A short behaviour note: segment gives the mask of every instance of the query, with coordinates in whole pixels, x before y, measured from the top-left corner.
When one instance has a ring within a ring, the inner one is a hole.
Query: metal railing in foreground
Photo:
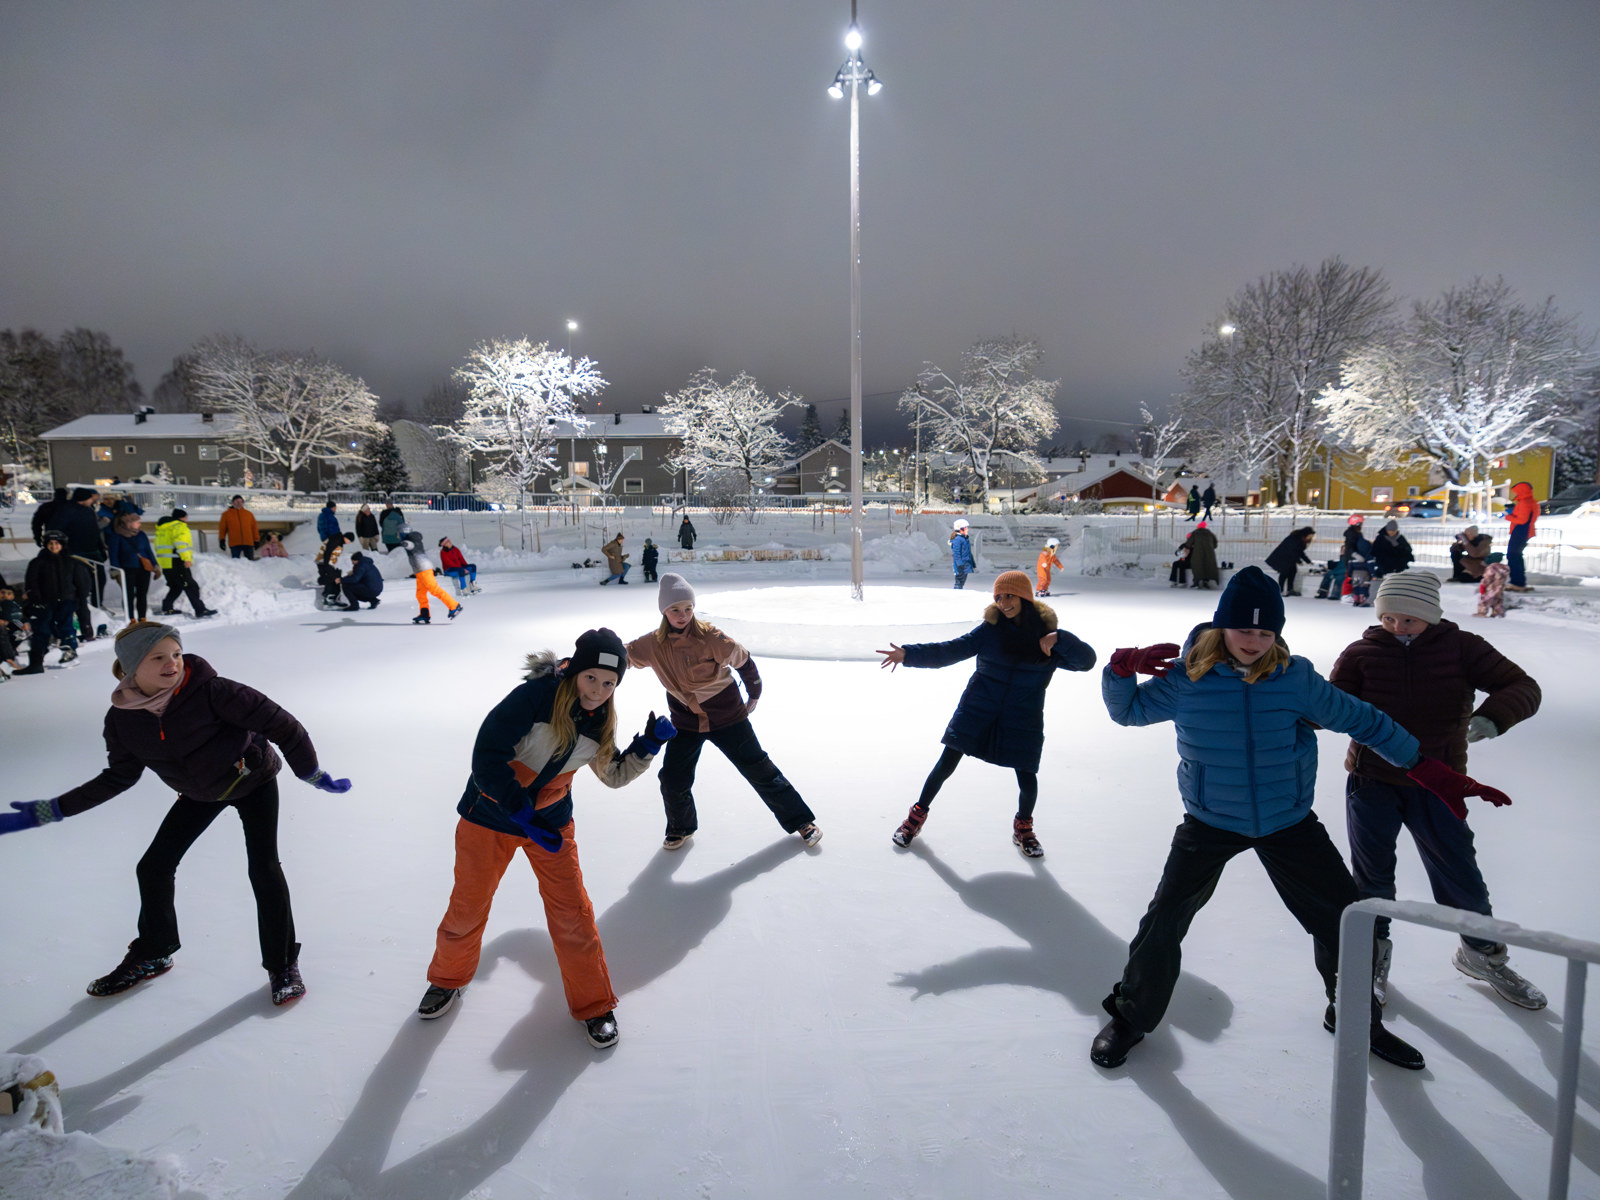
[[[1568,1194],[1588,963],[1600,964],[1600,944],[1533,929],[1458,909],[1429,903],[1368,899],[1349,906],[1342,915],[1336,1003],[1336,1034],[1327,1196],[1332,1200],[1358,1200],[1362,1195],[1368,1067],[1374,921],[1381,916],[1551,954],[1567,959],[1567,974],[1548,1199],[1565,1200]]]

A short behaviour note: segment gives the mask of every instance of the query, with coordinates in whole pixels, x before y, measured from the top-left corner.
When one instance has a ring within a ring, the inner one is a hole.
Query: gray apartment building
[[[656,496],[684,491],[684,473],[673,471],[666,463],[681,447],[681,438],[666,432],[663,417],[651,411],[629,413],[619,411],[591,416],[582,428],[569,423],[560,425],[554,448],[557,462],[553,472],[536,480],[533,491],[540,493],[565,492],[569,473],[597,489],[610,477],[609,494],[620,496]]]

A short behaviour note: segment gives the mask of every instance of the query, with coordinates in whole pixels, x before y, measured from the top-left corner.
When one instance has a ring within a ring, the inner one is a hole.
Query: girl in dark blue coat
[[[130,617],[141,621],[146,619],[149,586],[152,576],[158,573],[154,551],[148,536],[142,531],[140,515],[133,513],[124,513],[117,517],[113,526],[114,534],[108,540],[110,566],[120,572]]]
[[[947,642],[897,646],[883,652],[882,666],[941,667],[976,656],[976,669],[942,738],[945,749],[926,781],[919,798],[893,836],[896,846],[908,846],[926,821],[932,800],[966,754],[1016,771],[1020,802],[1013,824],[1013,842],[1027,857],[1040,858],[1044,853],[1034,833],[1032,818],[1038,791],[1037,774],[1043,742],[1043,709],[1046,691],[1056,669],[1087,671],[1095,665],[1095,651],[1070,633],[1058,629],[1054,611],[1034,600],[1031,583],[1021,571],[1006,571],[995,580],[994,603],[985,610],[983,623],[963,636]]]

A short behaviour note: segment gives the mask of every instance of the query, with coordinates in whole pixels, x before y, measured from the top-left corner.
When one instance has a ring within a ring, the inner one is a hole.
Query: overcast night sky
[[[649,404],[705,364],[816,400],[829,428],[849,390],[847,106],[824,93],[841,61],[849,0],[524,0],[520,3],[5,2],[0,17],[0,328],[103,328],[128,353],[147,392],[181,351],[211,332],[239,332],[263,348],[316,349],[362,377],[383,397],[413,402],[488,336],[565,340],[569,316],[582,325],[574,346],[611,380],[602,408]],[[865,60],[887,86],[863,104],[863,342],[869,442],[885,436],[895,395],[928,359],[953,367],[972,340],[1011,332],[1039,339],[1065,414],[1135,420],[1140,402],[1165,407],[1183,361],[1232,292],[1263,273],[1336,255],[1383,270],[1399,294],[1426,297],[1477,275],[1502,275],[1523,295],[1600,325],[1600,5],[1591,0],[1261,1],[860,0]]]

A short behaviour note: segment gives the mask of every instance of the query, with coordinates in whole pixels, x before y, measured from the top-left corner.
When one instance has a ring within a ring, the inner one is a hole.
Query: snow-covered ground
[[[1186,942],[1185,972],[1166,1023],[1116,1072],[1092,1067],[1087,1050],[1179,818],[1171,728],[1119,729],[1104,715],[1097,673],[1058,676],[1050,692],[1037,828],[1048,856],[1029,863],[1011,847],[1012,774],[974,761],[961,765],[910,852],[888,840],[916,794],[968,670],[882,672],[868,662],[761,656],[765,691],[754,721],[765,746],[813,807],[827,836],[812,852],[782,832],[724,759],[708,751],[697,786],[702,831],[682,853],[663,853],[660,798],[652,777],[614,793],[582,774],[576,787],[577,837],[620,1001],[618,1048],[594,1052],[566,1012],[531,872],[514,863],[500,891],[479,976],[453,1015],[425,1024],[414,1013],[451,883],[453,813],[476,727],[532,649],[564,649],[593,624],[633,637],[657,624],[653,586],[598,589],[577,545],[539,563],[479,557],[483,587],[458,621],[420,628],[397,555],[382,608],[357,614],[313,611],[306,559],[250,565],[202,558],[202,584],[227,617],[186,626],[186,647],[286,704],[308,726],[326,766],[356,786],[335,798],[286,779],[280,849],[294,897],[308,996],[283,1010],[267,1000],[238,823],[225,816],[196,844],[177,877],[184,945],[170,974],[107,1001],[83,995],[134,935],[135,864],[171,798],[155,779],[79,819],[0,839],[0,1049],[41,1056],[60,1080],[65,1128],[158,1164],[159,1195],[222,1198],[1021,1196],[1305,1198],[1324,1195],[1332,1051],[1309,945],[1253,860],[1236,861]],[[1564,1014],[1562,961],[1519,951],[1512,961],[1553,997],[1544,1013],[1515,1011],[1452,969],[1447,934],[1397,925],[1390,1021],[1429,1058],[1420,1075],[1372,1064],[1366,1194],[1394,1199],[1543,1195]],[[1544,711],[1504,738],[1473,747],[1473,772],[1516,798],[1508,810],[1474,805],[1472,821],[1498,916],[1599,941],[1596,678],[1600,676],[1600,627],[1576,614],[1516,610],[1506,621],[1475,621],[1469,588],[1445,588],[1446,615],[1486,634],[1544,685]],[[0,686],[1,801],[51,796],[97,771],[111,654],[95,642],[76,666]],[[1142,575],[1063,578],[1052,601],[1064,624],[1098,649],[1181,639],[1216,600]],[[812,584],[824,628],[835,628],[849,561],[685,564],[709,614],[724,593]],[[1571,1196],[1600,1197],[1600,1002],[1590,988]],[[1290,600],[1288,642],[1326,670],[1371,614],[1307,598]],[[948,566],[887,540],[868,556],[867,588],[949,589]],[[1343,738],[1322,734],[1318,810],[1342,844]],[[663,700],[653,677],[632,672],[617,695],[626,728]],[[1429,896],[1410,849],[1401,855],[1401,897]],[[907,607],[908,629],[945,617],[950,596]],[[991,577],[980,574],[965,593],[975,623]],[[19,1175],[0,1169],[0,1197],[30,1195]],[[648,526],[628,526],[634,562]],[[871,635],[908,640],[873,617]]]

